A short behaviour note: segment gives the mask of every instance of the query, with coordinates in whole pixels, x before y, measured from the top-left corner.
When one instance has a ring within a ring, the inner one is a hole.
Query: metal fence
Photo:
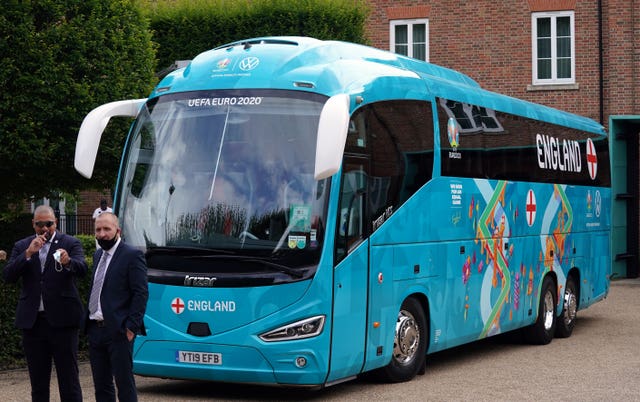
[[[92,235],[95,233],[94,228],[94,223],[92,215],[80,215],[62,214],[58,216],[58,222],[57,229],[61,232],[71,235],[83,234]]]

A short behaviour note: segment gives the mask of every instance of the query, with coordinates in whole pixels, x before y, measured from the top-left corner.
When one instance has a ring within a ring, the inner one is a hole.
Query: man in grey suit
[[[51,207],[42,205],[36,208],[32,222],[35,234],[18,241],[14,245],[10,258],[3,270],[3,276],[6,281],[12,283],[21,281],[22,286],[16,312],[15,327],[22,329],[23,347],[30,375],[32,400],[48,402],[50,397],[50,381],[52,369],[52,359],[56,370],[61,401],[82,401],[77,360],[79,330],[84,314],[84,308],[80,299],[76,285],[76,278],[84,276],[88,270],[80,240],[56,231],[57,220]]]
[[[143,318],[148,297],[147,270],[145,259],[142,252],[124,243],[120,236],[120,228],[117,216],[109,212],[104,212],[95,219],[95,234],[100,247],[94,255],[93,270],[94,274],[89,299],[86,326],[89,344],[89,352],[95,391],[96,402],[112,402],[116,400],[114,381],[117,388],[117,399],[122,402],[137,401],[137,392],[133,372],[133,347],[135,336],[144,333]]]

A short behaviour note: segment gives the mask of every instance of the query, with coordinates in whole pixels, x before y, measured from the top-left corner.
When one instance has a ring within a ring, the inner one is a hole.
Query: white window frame
[[[459,130],[460,134],[465,134],[469,133],[474,134],[481,132],[488,133],[497,133],[504,134],[504,129],[503,127],[497,118],[494,110],[485,107],[483,108],[477,105],[473,105],[462,102],[458,102],[462,105],[462,109],[465,116],[457,116],[455,112],[447,104],[448,99],[443,98],[439,98],[439,104],[446,112],[448,117],[457,120],[461,117],[463,117],[470,122],[471,127],[465,129],[458,123]],[[474,106],[478,108],[481,114],[481,119],[492,119],[494,123],[495,127],[487,127],[484,122],[479,127],[473,115],[473,108]]]
[[[556,12],[535,12],[531,14],[532,34],[532,81],[533,85],[575,84],[576,80],[575,57],[575,18],[574,11],[558,11]],[[557,42],[556,21],[558,17],[569,17],[570,21],[571,49],[571,77],[567,78],[557,78],[557,63],[558,59],[557,52]],[[538,50],[537,41],[538,37],[537,30],[537,20],[541,18],[551,18],[551,79],[538,79]]]
[[[389,29],[390,35],[390,52],[396,53],[395,27],[404,25],[407,26],[408,42],[407,41],[408,51],[408,57],[413,57],[413,47],[414,43],[413,38],[413,25],[424,24],[425,26],[425,61],[429,62],[429,20],[425,17],[420,19],[413,19],[391,20]]]

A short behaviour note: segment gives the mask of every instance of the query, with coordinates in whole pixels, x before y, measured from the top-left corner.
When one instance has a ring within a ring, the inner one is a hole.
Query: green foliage
[[[0,351],[0,369],[14,368],[19,367],[24,365],[21,343],[21,335],[19,330],[14,327],[15,309],[19,296],[20,290],[17,286],[0,281],[0,293],[5,301],[0,308],[0,337],[2,337],[3,345]],[[5,262],[0,262],[0,270],[4,268]]]
[[[86,261],[89,267],[91,267],[93,262],[93,255],[96,250],[96,240],[95,236],[91,235],[78,234],[75,237],[80,240],[85,256]]]
[[[146,4],[144,8],[150,18],[154,41],[158,44],[158,66],[162,68],[170,66],[177,60],[191,59],[199,53],[230,42],[249,38],[265,36],[306,36],[327,40],[341,40],[359,43],[366,43],[364,25],[368,11],[365,1],[341,0],[300,0],[296,1],[284,0],[175,0],[163,1],[143,0]]]
[[[21,288],[21,284],[7,283],[0,279],[0,294],[3,295],[3,302],[0,306],[0,336],[3,341],[3,345],[0,349],[0,370],[25,366],[24,358],[21,343],[21,332],[14,327],[15,312]],[[95,237],[88,235],[77,235],[76,237],[81,241],[86,261],[91,271],[93,256],[95,249]],[[76,282],[80,296],[86,307],[86,300],[90,288],[92,272],[89,271],[85,277]],[[80,349],[81,356],[86,355],[87,348],[86,341],[86,337],[81,336]],[[0,262],[0,272],[4,268],[5,262]],[[19,238],[15,238],[14,242]],[[10,254],[10,250],[6,250]]]
[[[2,229],[0,232],[0,250],[5,250],[8,258],[16,240],[27,236],[34,233],[31,222],[33,215],[31,214],[22,214],[10,220],[1,224]]]
[[[13,284],[9,284],[0,279],[0,293],[5,302],[0,307],[0,336],[3,341],[2,348],[0,348],[0,369],[19,367],[24,365],[21,344],[21,333],[14,327],[15,311],[20,291],[20,287]],[[5,250],[9,259],[14,244],[16,240],[27,236],[33,233],[31,222],[32,214],[23,214],[10,221],[1,223],[3,229],[0,233],[0,249]],[[4,267],[6,261],[0,261],[0,272]]]
[[[168,67],[176,60],[190,59],[203,51],[234,41],[261,36],[308,36],[320,39],[366,43],[364,25],[368,11],[365,0],[43,0],[36,1],[4,0],[0,12],[0,55],[2,62],[0,77],[0,174],[7,183],[0,194],[0,220],[12,207],[19,211],[25,199],[55,196],[61,193],[75,194],[84,189],[111,187],[115,180],[129,122],[122,121],[111,123],[103,135],[92,181],[80,177],[73,168],[76,136],[83,117],[96,106],[116,100],[146,97],[155,83],[155,50],[160,68]],[[20,286],[0,281],[0,291],[5,301],[0,307],[0,335],[4,341],[0,353],[0,369],[24,365],[19,332],[13,325]],[[31,233],[30,214],[3,225],[5,235],[0,232],[0,248],[10,253],[14,241]],[[94,236],[79,235],[90,268],[95,248]],[[77,283],[82,298],[87,296],[91,277],[91,273]],[[80,354],[86,354],[86,339],[81,337]]]
[[[2,62],[0,73],[0,148],[0,176],[12,181],[0,194],[0,210],[5,216],[12,206],[19,210],[25,199],[54,195],[59,191],[70,193],[87,188],[107,188],[114,184],[126,130],[112,130],[103,136],[101,150],[98,155],[94,177],[91,181],[82,178],[73,168],[76,135],[83,118],[92,108],[109,101],[146,96],[155,82],[155,55],[147,20],[140,11],[135,0],[49,0],[31,1],[5,0],[0,10],[0,51]]]

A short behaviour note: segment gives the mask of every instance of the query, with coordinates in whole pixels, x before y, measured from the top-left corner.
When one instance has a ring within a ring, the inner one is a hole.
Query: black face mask
[[[109,239],[96,239],[99,246],[104,250],[110,250],[116,243],[118,239],[117,235],[113,237],[115,238]]]

